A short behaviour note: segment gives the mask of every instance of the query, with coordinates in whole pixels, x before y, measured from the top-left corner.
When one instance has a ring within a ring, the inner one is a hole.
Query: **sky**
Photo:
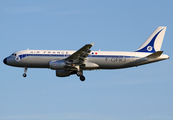
[[[0,120],[140,120],[173,120],[173,62],[172,58],[173,30],[173,0],[147,0],[143,1],[135,0],[51,0],[31,0],[27,1],[21,0],[0,0],[0,54],[1,52],[0,61],[1,74],[0,81]],[[64,78],[56,77],[54,70],[46,69],[38,69],[28,68],[27,77],[23,79],[24,68],[11,67],[3,64],[3,59],[16,51],[29,49],[50,50],[77,50],[86,44],[95,43],[91,50],[112,51],[135,51],[150,35],[158,26],[167,26],[167,28],[161,50],[166,54],[170,56],[170,59],[146,65],[124,69],[110,70],[84,71],[86,80],[82,83],[76,75]]]

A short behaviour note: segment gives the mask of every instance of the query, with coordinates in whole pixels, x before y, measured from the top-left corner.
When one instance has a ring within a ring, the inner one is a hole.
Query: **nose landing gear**
[[[23,74],[23,77],[26,77],[27,76],[26,71],[27,73],[27,68],[26,66]]]

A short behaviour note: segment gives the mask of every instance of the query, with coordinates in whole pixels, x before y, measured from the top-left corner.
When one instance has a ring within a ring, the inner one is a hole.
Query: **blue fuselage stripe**
[[[20,59],[27,57],[33,56],[36,57],[34,56],[39,57],[69,57],[70,55],[71,54],[66,55],[68,54],[22,54],[18,56],[20,57]],[[93,58],[137,58],[135,56],[131,56],[117,55],[89,55],[86,57]]]

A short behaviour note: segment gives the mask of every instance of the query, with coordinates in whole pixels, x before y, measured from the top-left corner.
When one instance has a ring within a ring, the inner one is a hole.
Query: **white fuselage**
[[[169,56],[163,54],[157,58],[149,59],[145,57],[149,55],[152,53],[138,52],[125,52],[105,51],[91,51],[87,58],[85,60],[85,65],[84,70],[103,69],[118,69],[123,68],[136,66],[154,62],[166,59],[170,58],[169,57]],[[8,57],[7,61],[8,65],[18,67],[37,68],[49,68],[49,62],[53,60],[61,60],[66,58],[74,53],[76,51],[62,50],[21,50],[23,51],[14,52],[16,53]]]
[[[92,51],[90,50],[94,43],[85,45],[78,50],[77,51],[61,50],[24,50],[13,53],[12,55],[8,57],[3,60],[4,64],[17,67],[24,67],[25,69],[23,76],[24,77],[26,77],[27,68],[49,68],[53,70],[56,70],[56,76],[59,77],[66,77],[75,74],[80,77],[80,80],[84,82],[85,78],[83,74],[83,70],[105,69],[117,69],[130,67],[142,65],[167,59],[170,57],[167,55],[162,54],[163,52],[164,51],[160,51],[166,28],[165,26],[161,26],[156,29],[144,43],[134,52],[127,52],[105,51]]]

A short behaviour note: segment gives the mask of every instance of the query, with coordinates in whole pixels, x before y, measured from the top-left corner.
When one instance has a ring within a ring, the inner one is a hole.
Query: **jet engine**
[[[70,71],[68,70],[56,70],[56,76],[59,77],[65,77],[70,76]]]
[[[49,62],[49,68],[54,69],[52,70],[57,70],[64,69],[66,65],[65,61],[63,60],[53,60]]]
[[[65,77],[69,76],[73,74],[76,74],[76,71],[64,70],[66,69],[62,70],[56,70],[56,76],[59,77]]]

